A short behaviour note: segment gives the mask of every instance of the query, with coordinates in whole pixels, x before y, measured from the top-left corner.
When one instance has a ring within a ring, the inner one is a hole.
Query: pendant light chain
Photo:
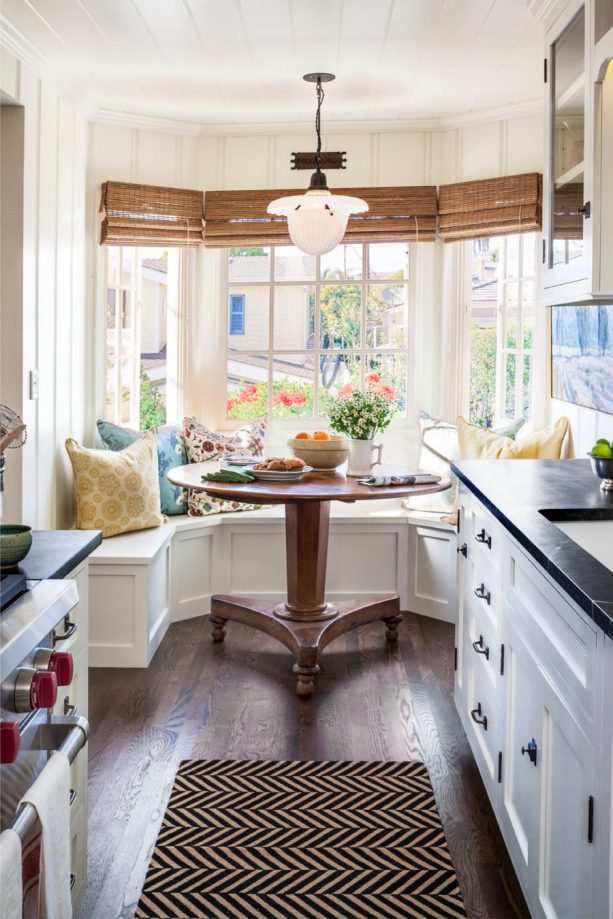
[[[321,108],[325,95],[320,78],[318,76],[316,87],[317,100],[318,102],[315,120],[315,126],[317,137],[317,150],[315,160],[315,164],[317,171],[320,171],[322,159],[321,154]]]

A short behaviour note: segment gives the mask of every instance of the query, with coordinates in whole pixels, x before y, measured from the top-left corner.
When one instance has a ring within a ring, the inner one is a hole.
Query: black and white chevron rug
[[[462,897],[450,857],[426,767],[420,762],[327,762],[191,761],[181,763],[136,912],[137,919],[200,919],[333,919],[399,919],[403,917],[442,919],[465,916]]]

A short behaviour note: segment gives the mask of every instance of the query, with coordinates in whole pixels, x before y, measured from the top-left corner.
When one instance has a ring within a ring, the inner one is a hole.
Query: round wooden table
[[[287,599],[281,604],[222,595],[212,596],[210,617],[214,641],[224,641],[227,620],[242,622],[275,637],[294,654],[296,661],[293,670],[297,677],[296,693],[300,696],[311,696],[318,668],[318,653],[334,639],[359,625],[381,619],[386,625],[385,637],[389,642],[397,641],[400,620],[398,595],[389,593],[362,600],[340,601],[336,605],[326,601],[325,592],[330,506],[332,500],[347,502],[428,494],[448,489],[451,483],[445,480],[433,485],[371,487],[357,484],[356,480],[338,472],[309,472],[299,482],[287,483],[256,481],[246,484],[207,482],[201,476],[211,470],[210,462],[176,467],[167,474],[174,485],[206,492],[215,497],[248,503],[285,505]],[[402,471],[397,467],[382,465],[373,467],[373,473],[389,475]]]

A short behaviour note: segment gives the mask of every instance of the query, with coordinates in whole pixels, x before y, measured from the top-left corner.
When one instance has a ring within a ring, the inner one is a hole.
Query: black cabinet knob
[[[491,548],[491,536],[487,534],[483,527],[480,532],[475,535],[475,540],[480,543],[486,544],[490,550]]]
[[[533,737],[526,746],[522,746],[521,751],[522,755],[527,754],[530,761],[535,767],[537,764],[537,743]]]
[[[485,655],[486,660],[489,660],[489,647],[484,646],[484,642],[482,634],[480,635],[478,641],[473,641],[472,646],[476,653]]]
[[[456,549],[458,550],[456,550],[458,554],[462,554],[466,559],[467,555],[467,544],[464,542],[461,546]]]
[[[480,586],[474,589],[474,594],[480,599],[486,600],[487,604],[490,605],[491,599],[491,592],[487,591],[483,582],[482,582]]]

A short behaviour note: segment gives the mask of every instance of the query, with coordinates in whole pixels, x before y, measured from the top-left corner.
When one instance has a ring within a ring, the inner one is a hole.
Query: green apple
[[[602,458],[613,458],[613,451],[610,446],[608,442],[599,441],[592,449],[591,454],[593,457]]]
[[[597,440],[596,444],[603,444],[609,446],[610,446],[610,442],[605,438],[601,438]]]

